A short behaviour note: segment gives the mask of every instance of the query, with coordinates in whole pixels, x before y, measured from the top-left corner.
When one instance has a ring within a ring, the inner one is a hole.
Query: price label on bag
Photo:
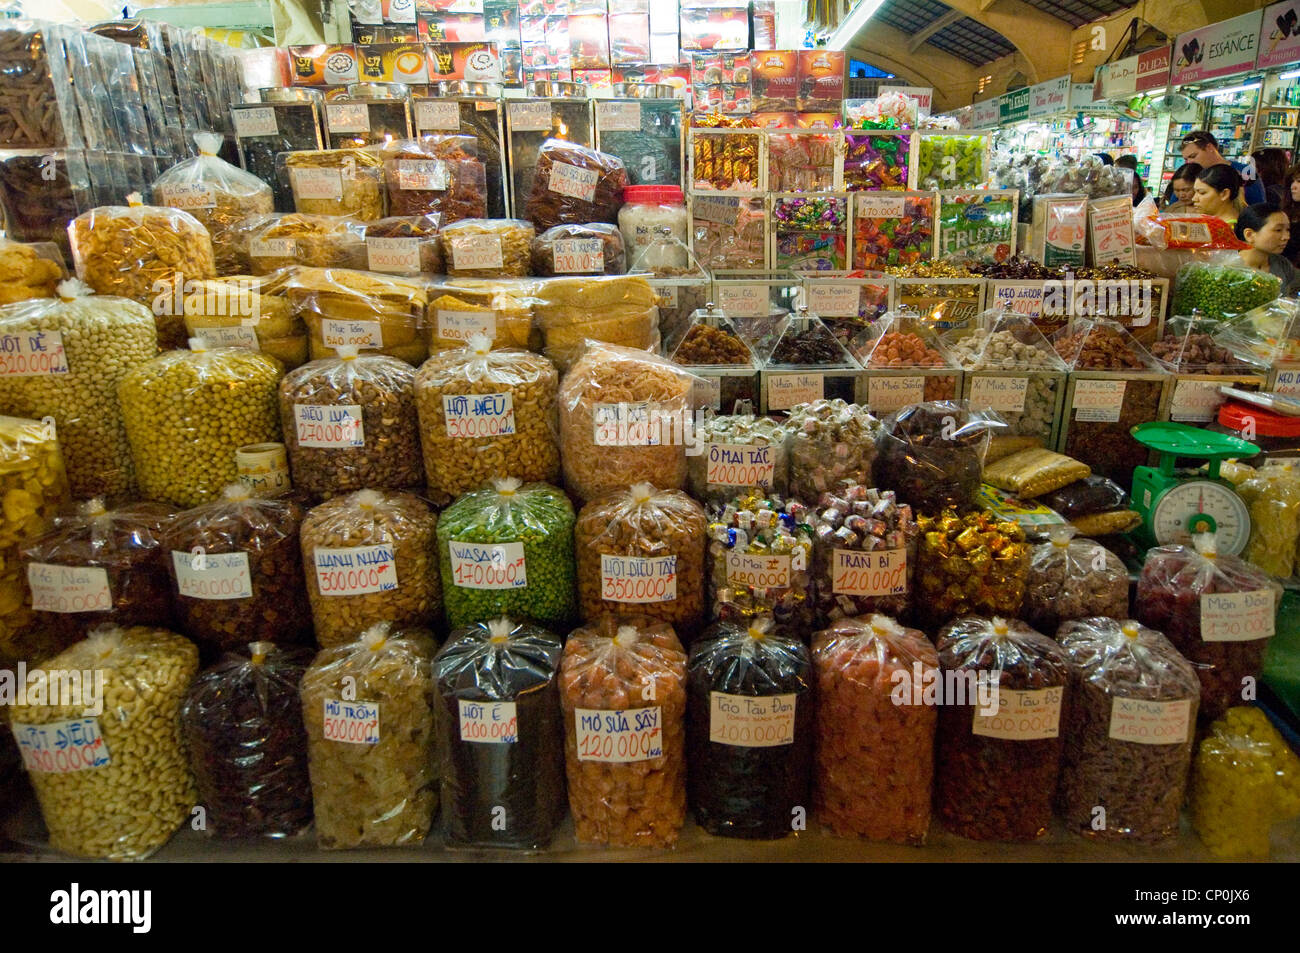
[[[309,448],[338,449],[360,448],[365,446],[363,417],[361,405],[318,405],[294,404],[296,432],[299,446]]]
[[[1171,421],[1202,423],[1213,421],[1219,408],[1225,399],[1219,391],[1222,382],[1177,380],[1171,401],[1169,412]]]
[[[23,377],[68,374],[70,369],[60,331],[32,331],[0,334],[0,377]]]
[[[446,131],[457,132],[460,128],[460,110],[458,102],[432,101],[416,102],[415,116],[418,131]]]
[[[602,554],[601,574],[602,600],[634,604],[644,604],[674,601],[677,596],[677,556],[649,557],[639,557]]]
[[[111,610],[113,606],[107,572],[102,567],[56,565],[58,564],[28,563],[27,577],[32,596],[32,610],[62,613],[103,612]]]
[[[603,132],[626,131],[641,131],[641,104],[636,102],[607,102],[597,101],[596,106],[598,128]]]
[[[1181,744],[1189,740],[1191,703],[1189,699],[1166,702],[1114,697],[1112,704],[1109,738],[1141,744]]]
[[[1273,590],[1262,589],[1246,592],[1201,594],[1201,639],[1206,642],[1226,642],[1249,641],[1273,637],[1275,630],[1276,599]]]
[[[1023,412],[1030,379],[1022,377],[975,376],[972,381],[969,401],[972,407],[990,409],[996,412]]]
[[[550,131],[552,126],[551,103],[543,101],[538,102],[509,102],[508,107],[508,115],[512,131]]]
[[[111,762],[110,753],[101,733],[98,720],[92,716],[76,719],[38,724],[12,723],[12,731],[20,750],[25,768],[32,773],[62,774],[108,766]]]
[[[973,717],[972,734],[1006,740],[1040,740],[1058,737],[1063,694],[1063,689],[1059,687],[1036,690],[1019,690],[998,686],[996,693],[998,712],[992,715],[983,713],[977,702]]]
[[[397,182],[399,190],[418,190],[445,191],[449,188],[450,178],[447,162],[440,160],[398,160],[396,171]]]
[[[380,716],[378,703],[325,699],[323,712],[324,716],[322,737],[326,740],[356,744],[378,745],[380,738]]]
[[[854,196],[854,213],[856,218],[863,219],[896,219],[901,218],[906,214],[905,209],[906,199],[902,196],[896,196],[878,192],[860,192]]]
[[[735,317],[766,317],[771,309],[767,286],[745,285],[721,286],[717,292],[718,297],[717,304],[718,308],[727,315]]]
[[[889,413],[908,405],[923,402],[925,378],[921,376],[867,376],[867,404],[872,413],[879,415]]]
[[[491,544],[449,541],[449,552],[453,584],[460,588],[484,590],[505,590],[525,588],[527,584],[526,559],[522,542]]]
[[[334,319],[322,319],[322,335],[324,346],[331,348],[337,348],[343,346],[353,346],[363,349],[378,349],[383,347],[382,328],[380,322],[353,321]]]
[[[812,285],[807,290],[809,312],[822,317],[836,317],[855,318],[859,316],[860,291],[859,286],[832,285]]]
[[[204,341],[207,347],[211,348],[226,347],[236,347],[260,352],[260,343],[253,328],[240,326],[238,327],[213,327],[196,329],[195,336]]]
[[[460,738],[464,742],[487,743],[518,743],[517,704],[512,702],[474,701],[459,700],[459,716]]]
[[[617,710],[610,711],[575,708],[576,746],[579,760],[613,763],[629,763],[663,757],[663,729],[661,708],[656,706],[648,708]]]
[[[227,600],[252,598],[253,592],[249,567],[248,554],[244,552],[226,553],[197,553],[173,551],[172,556],[178,593],[183,597],[208,600]]]
[[[557,161],[552,164],[547,187],[553,192],[583,201],[590,202],[594,200],[599,179],[599,175],[596,170],[588,169]]]
[[[1085,422],[1104,422],[1113,423],[1120,421],[1126,387],[1126,380],[1099,380],[1077,379],[1075,383],[1073,406],[1076,421]]]
[[[216,195],[214,189],[209,186],[195,183],[196,184],[181,184],[164,186],[158,190],[160,204],[180,210],[194,210],[216,208]]]
[[[594,442],[596,446],[659,446],[662,441],[662,423],[656,410],[647,402],[628,403],[596,403],[593,414]]]
[[[711,486],[752,487],[770,488],[774,483],[775,453],[771,446],[711,444],[706,447],[706,483]]]
[[[259,238],[251,240],[249,245],[251,257],[294,257],[296,253],[296,240],[291,238]]]
[[[504,265],[503,251],[500,236],[486,234],[455,237],[451,241],[452,265],[458,271],[487,269],[501,269]]]
[[[295,198],[311,200],[341,200],[343,196],[342,174],[339,169],[321,168],[291,168],[291,182]]]
[[[257,137],[276,136],[279,132],[274,109],[270,107],[256,107],[232,109],[232,114],[236,137],[240,139]]]
[[[907,563],[907,553],[905,549],[862,551],[835,549],[832,570],[833,593],[859,597],[872,597],[904,595],[908,592]]]
[[[809,403],[824,398],[824,377],[820,374],[773,374],[767,377],[767,387],[768,409],[774,411],[788,409],[802,403]]]
[[[366,244],[369,270],[384,273],[409,274],[421,271],[420,239],[412,237],[367,237]]]
[[[577,238],[555,240],[553,247],[553,269],[556,274],[587,274],[604,272],[603,240],[597,238],[587,239]]]
[[[505,392],[474,395],[443,395],[443,406],[447,433],[452,439],[509,436],[517,433],[512,393]]]
[[[369,132],[371,127],[368,106],[364,103],[357,104],[327,104],[327,125],[331,133],[352,133]]]
[[[394,590],[398,588],[393,544],[379,544],[369,546],[334,548],[317,548],[313,555],[314,568],[320,594],[327,597],[357,595]]]
[[[797,700],[796,694],[760,696],[743,696],[710,691],[710,742],[741,747],[772,747],[792,744]]]
[[[472,336],[483,335],[491,339],[496,336],[496,312],[460,311],[437,309],[436,314],[436,337],[440,339],[467,342]]]
[[[748,586],[759,588],[788,588],[790,585],[792,557],[788,555],[770,555],[729,552],[726,558],[726,576],[728,584]]]

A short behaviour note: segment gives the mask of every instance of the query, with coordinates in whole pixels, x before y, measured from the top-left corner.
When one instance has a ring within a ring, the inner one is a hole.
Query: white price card
[[[693,196],[692,201],[692,217],[696,220],[728,226],[734,226],[738,223],[740,215],[740,199],[736,197],[716,196]]]
[[[769,288],[765,285],[728,285],[717,288],[717,307],[726,314],[735,317],[766,317],[771,311]]]
[[[657,405],[653,406],[647,402],[627,403],[596,403],[593,414],[594,442],[596,446],[659,446],[662,441],[662,424]]]
[[[771,555],[728,552],[726,559],[726,577],[729,585],[740,585],[758,588],[786,588],[790,586],[792,557],[788,555]]]
[[[1276,597],[1270,588],[1244,592],[1201,594],[1201,639],[1206,642],[1226,642],[1249,641],[1273,637],[1275,631]]]
[[[674,601],[677,596],[677,556],[641,557],[602,554],[601,573],[602,600],[634,604],[644,604]]]
[[[814,284],[807,288],[807,307],[810,312],[821,317],[849,317],[854,318],[859,317],[860,289],[857,285]]]
[[[990,409],[996,412],[1023,412],[1030,378],[1017,377],[975,376],[972,380],[969,402],[974,409]]]
[[[770,446],[739,445],[720,443],[711,443],[706,446],[706,483],[711,486],[752,487],[770,488],[774,483],[775,461],[775,450]]]
[[[240,139],[270,136],[277,136],[279,131],[274,109],[269,107],[233,109],[232,114],[236,137]]]
[[[1127,382],[1123,380],[1102,380],[1076,379],[1075,384],[1073,407],[1076,421],[1113,423],[1120,421]]]
[[[250,241],[250,256],[255,257],[295,257],[297,248],[296,240],[291,238],[258,238]]]
[[[500,236],[485,234],[454,237],[451,242],[452,264],[457,271],[487,269],[501,269],[504,264],[503,252]]]
[[[742,696],[710,691],[709,707],[710,713],[710,742],[741,747],[774,747],[792,744],[797,700],[797,695]]]
[[[629,131],[641,131],[641,104],[636,102],[620,102],[596,101],[597,128],[602,132]]]
[[[1272,389],[1276,393],[1293,396],[1300,396],[1300,369],[1277,369],[1275,383]]]
[[[442,395],[447,434],[451,438],[486,438],[510,436],[516,433],[516,423],[512,394],[507,392],[471,395]]]
[[[1181,744],[1189,740],[1191,704],[1189,699],[1165,702],[1114,697],[1112,703],[1109,738],[1141,744]]]
[[[691,400],[693,409],[706,407],[716,411],[721,410],[721,378],[716,376],[696,376],[692,382],[692,391]]]
[[[550,131],[552,126],[551,103],[544,101],[536,102],[509,102],[508,107],[508,115],[512,132],[533,131]]]
[[[248,557],[246,552],[220,553],[183,552],[173,550],[172,557],[178,593],[183,597],[207,600],[228,600],[249,598],[253,596]]]
[[[420,101],[415,105],[415,119],[418,130],[440,132],[444,131],[457,132],[460,128],[460,110],[459,103],[454,101]]]
[[[421,271],[420,239],[413,237],[367,237],[366,244],[369,270],[377,272],[399,274],[411,274]]]
[[[597,238],[585,239],[581,238],[556,239],[553,246],[553,269],[556,274],[587,274],[604,272],[603,240]]]
[[[0,334],[0,376],[23,377],[68,374],[69,368],[60,331],[24,331]]]
[[[260,344],[255,331],[250,327],[239,326],[237,327],[220,327],[198,328],[194,336],[204,341],[207,347],[211,348],[226,347],[236,347],[260,352]]]
[[[824,398],[824,377],[820,374],[772,374],[767,377],[767,405],[769,410],[773,411],[789,409],[799,404],[812,402]]]
[[[512,744],[518,742],[517,706],[515,702],[459,700],[459,724],[461,741],[479,743],[503,743]]]
[[[32,610],[61,613],[106,612],[113,607],[107,572],[104,568],[88,566],[70,566],[32,562],[27,565],[27,577],[32,596]]]
[[[296,438],[299,446],[308,448],[339,449],[361,448],[365,446],[364,425],[361,405],[311,405],[294,403]]]
[[[36,773],[62,774],[108,766],[111,762],[110,753],[102,736],[98,720],[92,716],[76,719],[38,724],[12,723],[12,730],[20,750],[24,765],[29,772]]]
[[[341,200],[343,196],[342,174],[339,169],[323,168],[295,168],[290,170],[293,193],[296,199],[319,200]]]
[[[491,339],[496,336],[496,313],[492,311],[459,311],[436,309],[436,337],[440,339],[467,342],[472,336],[483,335]]]
[[[460,588],[484,590],[504,590],[525,588],[527,584],[526,559],[522,542],[491,544],[449,541],[449,551],[453,584]]]
[[[1219,389],[1223,382],[1215,381],[1203,381],[1177,380],[1170,405],[1169,414],[1172,421],[1182,422],[1203,423],[1214,420],[1219,407],[1225,400]]]
[[[616,710],[596,710],[577,707],[574,711],[578,760],[614,763],[629,763],[663,757],[663,728],[661,707],[656,707]]]
[[[314,572],[320,594],[326,597],[360,595],[398,589],[398,579],[395,568],[394,548],[391,543],[367,546],[336,548],[317,548],[313,555]]]
[[[450,184],[450,174],[446,161],[421,159],[423,160],[398,160],[396,170],[396,179],[399,190],[415,190],[444,191],[448,189]]]
[[[552,163],[548,183],[548,187],[550,191],[586,202],[594,201],[600,174],[595,169],[587,169],[558,161]]]
[[[921,376],[873,376],[869,374],[867,378],[867,405],[871,412],[878,415],[889,413],[909,405],[923,402],[925,378]]]
[[[356,744],[378,745],[380,739],[379,703],[324,699],[323,704],[324,719],[322,736],[325,740]]]
[[[326,104],[328,129],[332,133],[357,133],[370,131],[370,121],[368,105],[364,103],[355,104]]]
[[[908,592],[907,549],[897,549],[862,551],[834,549],[832,570],[832,588],[834,593],[859,597],[872,597],[904,595]]]
[[[158,188],[160,204],[180,210],[193,210],[216,208],[216,194],[211,186],[195,183],[170,185]]]
[[[992,715],[984,714],[977,703],[975,707],[972,730],[973,735],[1009,740],[1040,740],[1058,737],[1063,695],[1063,688],[1059,687],[1035,690],[1020,690],[1007,688],[999,685],[996,690],[999,711]]]
[[[353,346],[363,349],[377,349],[383,347],[382,327],[379,322],[341,320],[327,318],[322,320],[322,335],[324,346],[331,348],[337,348],[343,346]]]
[[[854,193],[854,218],[872,219],[893,218],[902,218],[905,214],[905,197],[885,193],[867,191]]]

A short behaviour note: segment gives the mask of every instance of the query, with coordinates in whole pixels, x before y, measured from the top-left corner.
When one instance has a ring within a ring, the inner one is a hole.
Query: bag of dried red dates
[[[797,636],[781,633],[769,617],[748,623],[720,622],[709,628],[692,647],[687,665],[688,689],[687,735],[690,765],[689,785],[691,806],[699,825],[712,835],[759,839],[778,838],[792,833],[798,815],[806,816],[810,789],[814,714],[809,650]]]
[[[621,847],[674,847],[686,814],[685,718],[686,696],[685,675],[686,655],[671,626],[642,616],[603,615],[596,621],[573,631],[566,642],[561,667],[561,703],[565,721],[565,751],[570,803],[577,841]]]
[[[1182,655],[1195,665],[1201,684],[1201,715],[1208,719],[1219,718],[1230,706],[1243,704],[1243,681],[1259,677],[1269,638],[1274,634],[1276,613],[1282,589],[1266,572],[1236,556],[1218,553],[1214,533],[1193,535],[1192,545],[1164,545],[1148,550],[1138,582],[1135,604],[1138,621],[1165,634]]]
[[[956,834],[976,840],[1029,841],[1046,834],[1050,823],[1062,752],[1060,726],[1069,672],[1065,655],[1058,644],[1018,620],[969,616],[956,620],[940,631],[937,646],[945,694],[939,717],[937,741],[937,779],[936,810],[944,825]]]
[[[207,834],[225,838],[290,837],[306,829],[312,820],[312,799],[299,684],[314,654],[306,647],[281,647],[269,642],[256,642],[237,648],[197,677],[181,710],[181,720],[197,785],[199,804],[205,809]]]

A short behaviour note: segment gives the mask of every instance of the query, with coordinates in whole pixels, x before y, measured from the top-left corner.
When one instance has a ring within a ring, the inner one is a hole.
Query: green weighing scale
[[[1143,524],[1134,534],[1151,546],[1190,542],[1191,535],[1204,532],[1216,532],[1218,552],[1238,555],[1249,540],[1251,525],[1249,510],[1230,482],[1220,477],[1220,465],[1226,459],[1252,457],[1260,452],[1259,447],[1239,438],[1179,423],[1154,422],[1137,425],[1130,430],[1135,440],[1160,454],[1159,467],[1138,466],[1133,470],[1132,506],[1142,517]],[[1176,472],[1177,458],[1194,458],[1208,461],[1208,476],[1201,470]]]

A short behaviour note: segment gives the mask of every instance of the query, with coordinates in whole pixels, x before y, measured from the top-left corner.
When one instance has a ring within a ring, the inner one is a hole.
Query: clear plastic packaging
[[[495,349],[539,349],[532,346],[540,343],[540,333],[534,333],[533,322],[537,283],[530,279],[447,278],[431,287],[428,314],[428,327],[431,353],[443,350],[464,348],[477,333],[487,336]]]
[[[370,847],[419,846],[429,832],[437,805],[437,774],[435,758],[433,657],[436,647],[429,633],[419,629],[403,631],[384,623],[351,632],[354,640],[320,650],[301,681],[302,708],[307,732],[310,775],[318,844],[327,849]]]
[[[689,414],[693,377],[667,360],[637,350],[593,342],[565,375],[559,391],[561,452],[566,488],[583,502],[607,491],[642,480],[662,489],[680,489],[686,482],[685,440],[677,428]]]
[[[147,498],[190,507],[216,498],[226,485],[237,480],[234,451],[242,445],[279,440],[280,433],[276,392],[283,371],[278,361],[245,349],[221,348],[210,350],[198,339],[191,341],[192,351],[170,351],[129,371],[117,387],[141,492]],[[219,429],[210,425],[219,420]]]
[[[441,232],[444,264],[448,275],[456,277],[524,277],[530,274],[531,256],[531,244],[536,234],[534,227],[530,222],[517,219],[467,219],[445,226]]]
[[[299,315],[295,314],[283,292],[288,275],[282,272],[266,277],[238,276],[194,283],[183,299],[186,328],[192,338],[199,338],[209,347],[243,347],[275,358],[291,369],[306,363],[308,355],[308,339],[305,325]]]
[[[821,494],[817,508],[808,515],[814,534],[815,595],[820,622],[831,623],[844,618],[880,613],[900,618],[908,607],[915,567],[918,530],[909,505],[897,503],[894,491],[883,491],[856,484],[841,484],[837,489]]]
[[[376,150],[382,160],[387,191],[389,214],[393,216],[435,215],[443,226],[466,219],[484,219],[487,215],[487,184],[484,163],[477,157],[477,141],[471,136],[448,135],[444,136],[424,136],[417,140],[398,140],[385,143]]]
[[[1091,471],[1086,464],[1067,456],[1039,447],[1029,447],[986,462],[983,473],[983,482],[1012,494],[1022,500],[1033,499],[1089,476]]]
[[[362,351],[376,351],[417,366],[427,357],[428,351],[424,325],[428,296],[425,286],[419,280],[345,269],[297,268],[289,275],[284,292],[294,311],[305,322],[310,334],[309,345],[312,361],[332,357],[339,346],[353,346]]]
[[[362,222],[376,221],[386,215],[383,162],[375,153],[357,149],[331,149],[288,152],[277,156],[277,175],[290,181],[296,212],[320,215],[351,216]]]
[[[81,133],[76,104],[63,49],[63,39],[68,28],[36,20],[6,20],[5,27],[0,33],[0,70],[7,78],[5,91],[0,103],[0,143],[6,147],[44,147],[81,143]]]
[[[788,446],[790,495],[804,503],[813,504],[824,492],[837,490],[844,482],[872,486],[872,471],[875,458],[878,422],[861,406],[836,399],[818,401],[794,408],[785,422],[790,435]]]
[[[691,205],[692,246],[700,264],[709,271],[726,270],[765,269],[767,263],[769,219],[765,197],[705,195],[693,195]]]
[[[1129,615],[1128,570],[1116,555],[1092,540],[1075,539],[1075,529],[1070,526],[1052,526],[1047,529],[1048,542],[1035,545],[1031,550],[1022,612],[1027,622],[1041,632],[1055,634],[1063,622],[1092,617],[1124,619]]]
[[[765,615],[799,635],[809,630],[813,620],[813,536],[804,504],[747,493],[713,514],[708,528],[709,588],[711,619],[738,623]]]
[[[937,707],[923,703],[925,685],[939,679],[939,657],[934,647],[920,630],[904,628],[886,614],[844,619],[814,636],[812,654],[817,696],[814,809],[817,819],[838,836],[924,845],[930,823]]]
[[[512,476],[526,482],[555,481],[559,474],[556,407],[559,377],[553,365],[541,356],[518,350],[489,350],[486,338],[479,336],[462,349],[436,352],[419,370],[414,386],[430,498],[440,501],[482,486],[491,478]]]
[[[1208,719],[1217,718],[1243,699],[1244,679],[1258,680],[1269,641],[1275,631],[1275,617],[1282,590],[1266,572],[1238,557],[1217,552],[1213,534],[1193,535],[1191,544],[1154,547],[1146,553],[1134,603],[1138,621],[1166,635],[1177,649],[1196,666],[1201,685],[1201,713]]]
[[[311,791],[300,684],[313,655],[304,647],[282,647],[270,642],[254,642],[229,653],[197,677],[181,710],[181,719],[196,780],[198,801],[205,811],[207,833],[220,838],[288,838],[305,831],[312,821]]]
[[[461,496],[444,511],[438,527],[438,544],[448,622],[455,627],[483,621],[502,615],[531,618],[542,624],[562,624],[574,616],[573,506],[561,490],[543,483],[521,484],[516,478],[497,478],[491,485]]]
[[[574,275],[619,275],[624,274],[626,257],[623,237],[616,226],[598,222],[587,224],[565,224],[555,226],[536,236],[531,243],[531,265],[533,274],[541,276]]]
[[[917,517],[919,539],[915,575],[916,592],[912,600],[913,611],[932,629],[953,619],[972,613],[1019,615],[1025,594],[1030,551],[1024,530],[1017,523],[999,519],[991,512],[981,509],[959,513],[951,508],[934,515],[919,513]]]
[[[380,354],[359,354],[354,347],[340,346],[337,358],[312,362],[291,372],[280,382],[279,395],[281,420],[295,488],[322,498],[362,489],[421,490],[425,480],[416,415],[415,369],[403,361]]]
[[[1110,618],[1085,618],[1064,623],[1056,636],[1070,663],[1070,703],[1062,729],[1064,744],[1058,801],[1068,827],[1081,834],[1098,839],[1129,838],[1145,842],[1175,836],[1190,768],[1200,690],[1195,671],[1164,636],[1133,621]]]
[[[372,625],[385,622],[401,627],[431,627],[441,614],[442,600],[435,537],[438,519],[430,506],[414,494],[366,489],[331,499],[309,511],[300,527],[303,565],[316,637],[321,646],[337,646]]]
[[[1213,255],[1209,261],[1193,261],[1181,266],[1174,280],[1171,314],[1190,315],[1196,312],[1209,319],[1220,320],[1248,312],[1279,297],[1284,290],[1280,278],[1270,273],[1249,267],[1235,254]]]
[[[796,829],[797,811],[807,811],[811,782],[814,730],[812,671],[807,647],[797,638],[773,632],[769,619],[750,624],[719,623],[709,628],[692,647],[687,665],[688,694],[687,727],[690,802],[697,821],[704,830],[716,836],[769,839],[786,836]]]
[[[169,631],[144,627],[118,628],[106,625],[42,665],[47,674],[94,670],[103,674],[103,714],[87,716],[85,705],[18,705],[12,710],[12,725],[54,849],[76,856],[118,860],[142,859],[160,848],[189,817],[196,792],[186,754],[179,714],[187,690],[198,669],[198,651],[191,642]]]
[[[1069,663],[1058,644],[1019,621],[970,616],[947,625],[937,638],[940,667],[945,681],[955,672],[954,684],[965,685],[965,698],[946,698],[940,712],[937,739],[935,808],[939,817],[952,832],[976,840],[1028,841],[1045,835],[1050,825],[1062,754],[1061,717],[1066,704]]]
[[[379,146],[411,136],[410,89],[406,83],[361,82],[349,84],[345,87],[325,91],[325,125],[330,147],[336,149],[356,149]],[[371,59],[377,59],[384,54],[376,52],[364,54]],[[417,60],[423,56],[412,51]]]
[[[872,412],[880,416],[897,411],[912,403],[931,401],[953,401],[959,398],[962,374],[956,362],[930,327],[911,312],[891,312],[860,337],[857,353],[869,373],[865,375],[867,387],[866,404]]]
[[[565,721],[565,750],[569,797],[577,841],[619,847],[675,847],[686,813],[686,655],[671,626],[639,616],[606,616],[569,634],[561,665],[561,703]]]
[[[618,219],[631,271],[646,271],[659,275],[665,270],[672,271],[689,268],[691,255],[688,248],[689,220],[681,187],[674,185],[632,185],[624,189],[624,205],[619,209]]]
[[[872,471],[876,485],[892,488],[902,500],[919,512],[936,513],[947,507],[963,507],[972,502],[978,489],[991,437],[1002,429],[1000,421],[988,413],[972,411],[966,401],[940,401],[908,405],[887,417],[881,424]]]
[[[706,505],[721,506],[748,490],[759,490],[765,493],[786,494],[788,481],[787,445],[788,431],[784,422],[748,415],[714,415],[696,426],[695,436],[700,452],[688,455],[688,482],[691,495]]]
[[[288,498],[256,498],[242,482],[225,487],[223,498],[180,513],[164,528],[162,546],[172,583],[175,609],[184,631],[211,656],[256,641],[310,642],[310,619],[304,586],[299,534],[304,509]]]
[[[442,804],[448,845],[464,847],[546,848],[565,812],[563,730],[559,701],[559,670],[563,646],[558,636],[536,626],[502,617],[454,630],[433,662],[438,695],[437,725]]]
[[[119,297],[86,295],[87,287],[74,281],[59,284],[59,297],[30,300],[0,307],[0,332],[19,345],[3,357],[10,373],[0,376],[0,411],[17,416],[52,417],[57,425],[72,493],[80,499],[96,495],[127,496],[135,491],[135,474],[118,400],[117,385],[128,372],[152,359],[158,351],[154,317],[144,305]]]
[[[1242,558],[1278,578],[1287,579],[1293,575],[1300,536],[1300,472],[1289,465],[1266,466],[1236,484],[1236,491],[1249,507],[1251,531]]]
[[[388,217],[364,225],[364,236],[368,270],[392,274],[441,274],[444,270],[438,215],[416,215],[403,217]]]
[[[275,207],[271,187],[255,176],[219,158],[216,154],[223,144],[222,137],[209,133],[200,133],[193,136],[199,152],[197,157],[184,160],[170,168],[153,183],[153,199],[160,206],[185,210],[206,227],[213,243],[217,275],[240,274],[247,270],[246,257],[242,250],[241,227],[243,220],[251,216],[271,213]]]
[[[351,217],[328,215],[309,215],[297,213],[278,214],[245,220],[242,227],[245,237],[250,270],[254,275],[268,275],[282,268],[300,265],[316,268],[339,268],[364,269],[368,265],[363,226]]]
[[[596,222],[616,224],[624,189],[629,183],[627,171],[621,158],[560,139],[548,139],[543,144],[536,160],[531,191],[524,206],[524,216],[542,231],[560,224],[584,224]]]
[[[659,342],[658,327],[657,295],[644,276],[556,277],[538,284],[535,316],[544,336],[544,353],[563,371],[572,366],[589,342],[597,342],[648,351],[656,350]]]

